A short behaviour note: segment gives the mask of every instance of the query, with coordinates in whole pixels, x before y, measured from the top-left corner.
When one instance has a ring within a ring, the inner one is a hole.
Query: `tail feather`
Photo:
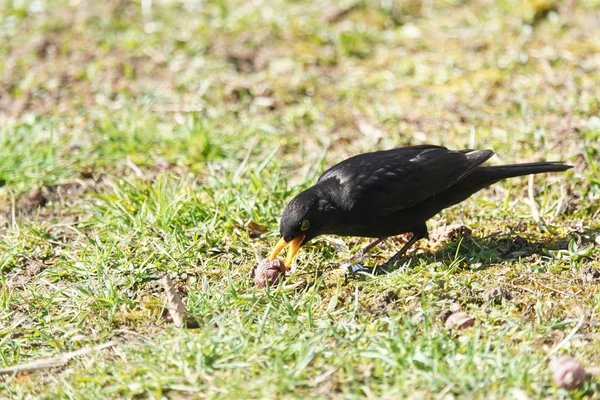
[[[511,165],[478,167],[470,174],[453,186],[437,195],[430,198],[430,203],[425,203],[430,205],[431,203],[444,206],[443,208],[462,202],[476,192],[501,180],[513,177],[549,172],[561,172],[573,167],[570,165],[566,165],[561,162],[538,162],[534,163],[518,164]]]
[[[561,172],[573,168],[573,166],[564,164],[563,162],[536,162],[534,163],[528,163],[508,165],[498,166],[492,166],[480,167],[479,169],[489,180],[494,181],[515,177],[533,174],[552,172]]]

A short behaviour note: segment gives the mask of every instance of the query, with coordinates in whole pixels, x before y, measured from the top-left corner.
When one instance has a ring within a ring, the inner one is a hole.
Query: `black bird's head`
[[[329,202],[313,187],[300,193],[289,202],[284,211],[280,221],[280,230],[281,238],[274,248],[269,258],[272,261],[286,246],[291,245],[284,263],[288,268],[301,247],[313,238],[321,234],[321,229],[327,221],[327,211]]]

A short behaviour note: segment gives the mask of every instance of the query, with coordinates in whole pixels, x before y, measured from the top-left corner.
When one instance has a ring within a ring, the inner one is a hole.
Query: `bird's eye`
[[[301,228],[302,231],[305,231],[309,229],[310,225],[309,221],[305,219],[305,220],[302,221]]]

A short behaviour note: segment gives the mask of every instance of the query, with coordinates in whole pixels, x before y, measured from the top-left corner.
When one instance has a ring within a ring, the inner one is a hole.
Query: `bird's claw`
[[[340,264],[339,263],[339,268],[348,270],[350,273],[354,274],[360,271],[365,269],[365,267],[361,264],[365,259],[365,255],[361,255],[357,257],[353,257],[352,259],[345,261]]]
[[[349,274],[354,275],[360,274],[375,275],[379,274],[386,271],[385,265],[381,266],[369,267],[359,263],[351,264],[346,262],[345,268]]]
[[[358,263],[354,264],[352,264],[347,266],[348,271],[353,274],[355,274],[360,271],[363,271],[365,268],[362,264]]]
[[[350,274],[355,275],[360,273],[370,275],[379,275],[388,273],[390,270],[390,265],[386,263],[372,267],[368,267],[361,264],[348,265],[347,269]]]

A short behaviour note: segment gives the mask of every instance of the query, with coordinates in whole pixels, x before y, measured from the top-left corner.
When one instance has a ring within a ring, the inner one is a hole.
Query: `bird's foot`
[[[386,264],[381,265],[373,267],[369,267],[359,263],[350,264],[345,262],[343,268],[347,270],[348,274],[355,276],[360,274],[373,275],[377,275],[384,274],[388,272],[388,265]]]
[[[365,266],[363,263],[367,257],[364,255],[355,255],[355,256],[341,263],[337,263],[332,266],[339,269],[346,270],[348,274],[353,276],[358,274],[377,275],[385,273],[389,270],[390,266],[388,263],[383,264],[378,266],[372,267]]]
[[[397,260],[390,260],[382,264],[372,267],[368,267],[363,265],[359,263],[353,264],[348,263],[346,266],[348,273],[352,275],[364,274],[371,275],[383,275],[389,273],[402,267],[404,263],[402,259]]]
[[[348,273],[355,274],[364,270],[369,269],[363,265],[359,263],[355,263],[357,264],[346,265],[342,268],[347,269]]]
[[[350,274],[355,274],[359,272],[364,271],[368,272],[371,268],[366,267],[361,264],[366,258],[371,249],[378,245],[380,243],[386,240],[386,238],[379,238],[372,242],[360,250],[347,260],[341,263],[337,263],[333,264],[333,268],[346,269]]]
[[[361,263],[365,260],[365,256],[361,255],[361,256],[352,258],[339,264],[338,263],[338,268],[348,270],[348,272],[352,273],[353,274],[358,272],[364,269],[365,268]]]

